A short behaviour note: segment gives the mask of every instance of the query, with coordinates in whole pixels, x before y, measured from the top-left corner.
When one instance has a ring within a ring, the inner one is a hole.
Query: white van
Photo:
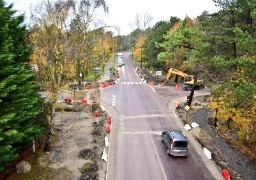
[[[122,53],[118,53],[118,59],[119,57],[122,58],[123,56],[123,54]]]

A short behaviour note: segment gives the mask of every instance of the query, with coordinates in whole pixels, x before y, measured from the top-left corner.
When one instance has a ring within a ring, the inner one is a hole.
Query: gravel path
[[[207,120],[209,116],[209,111],[205,108],[201,108],[203,109],[199,109],[195,115],[195,122],[199,123],[200,128],[204,130],[211,138],[214,145],[221,153],[225,159],[228,168],[234,171],[233,174],[235,173],[235,178],[233,175],[232,179],[256,180],[256,162],[252,160],[230,145],[225,139],[218,135],[217,131],[216,131],[205,121]],[[215,163],[219,164],[218,162]]]

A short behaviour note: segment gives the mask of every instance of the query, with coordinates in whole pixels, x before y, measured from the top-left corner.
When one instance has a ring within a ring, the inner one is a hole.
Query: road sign
[[[159,76],[161,76],[162,75],[162,71],[156,71],[156,75]]]
[[[95,69],[94,67],[94,73],[99,73],[101,69],[100,67],[96,67]]]

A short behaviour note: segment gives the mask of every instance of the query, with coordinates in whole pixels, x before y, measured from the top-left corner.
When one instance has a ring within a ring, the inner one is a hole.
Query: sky
[[[207,12],[212,13],[218,11],[214,4],[213,0],[105,0],[109,9],[109,13],[105,17],[107,27],[108,26],[115,26],[119,27],[120,31],[119,30],[119,35],[127,35],[133,30],[130,25],[134,23],[137,13],[139,16],[143,16],[146,13],[150,15],[153,19],[151,25],[152,27],[156,22],[161,21],[168,21],[171,16],[176,17],[183,19],[187,16],[191,18],[195,18],[199,15],[204,11],[209,11]],[[29,7],[36,4],[43,0],[4,0],[7,4],[14,3],[14,9],[22,13],[25,13],[26,18],[29,18]]]

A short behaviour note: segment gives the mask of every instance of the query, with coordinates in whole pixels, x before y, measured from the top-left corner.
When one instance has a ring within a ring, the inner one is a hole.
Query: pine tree
[[[33,72],[29,66],[29,58],[31,54],[31,49],[26,46],[26,41],[27,31],[25,27],[22,23],[24,19],[24,15],[15,16],[16,11],[12,10],[13,5],[6,6],[3,0],[0,0],[0,158],[0,172],[3,171],[7,164],[18,156],[19,151],[22,146],[38,136],[41,130],[38,121],[38,116],[40,112],[39,102],[40,102],[39,93],[39,86],[34,80],[34,76]]]

